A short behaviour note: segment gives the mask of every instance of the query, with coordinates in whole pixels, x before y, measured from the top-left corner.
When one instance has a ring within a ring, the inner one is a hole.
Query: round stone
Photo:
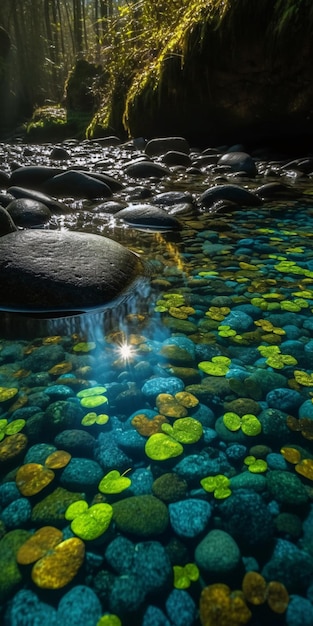
[[[0,238],[0,308],[5,309],[16,309],[24,311],[49,310],[84,310],[105,305],[115,298],[124,295],[135,279],[144,272],[144,267],[138,256],[117,242],[101,236],[86,233],[59,231],[26,230],[22,232],[12,232]],[[6,288],[10,283],[10,291]]]

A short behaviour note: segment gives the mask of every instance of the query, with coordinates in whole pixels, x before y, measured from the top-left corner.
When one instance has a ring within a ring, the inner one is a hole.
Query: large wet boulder
[[[139,277],[144,274],[144,266],[139,257],[120,244],[110,239],[100,236],[86,233],[42,230],[37,229],[10,233],[0,238],[0,308],[6,310],[35,311],[50,310],[83,311],[95,307],[101,307],[126,295]]]

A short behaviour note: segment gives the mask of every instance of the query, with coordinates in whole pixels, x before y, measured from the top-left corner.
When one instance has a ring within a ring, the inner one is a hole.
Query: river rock
[[[145,178],[153,177],[157,178],[161,178],[167,175],[169,175],[170,171],[168,168],[158,163],[154,163],[150,161],[146,160],[142,160],[130,164],[126,166],[125,170],[127,175],[132,177]]]
[[[153,228],[163,230],[177,230],[181,228],[180,222],[175,217],[171,216],[164,210],[149,204],[140,204],[136,205],[130,205],[116,213],[115,217],[122,219],[130,225],[142,228]]]
[[[13,220],[15,225],[26,228],[43,225],[49,221],[51,217],[51,211],[45,204],[29,198],[14,199],[8,206],[7,210]]]
[[[28,198],[34,201],[40,202],[47,206],[52,212],[57,214],[61,214],[69,212],[69,210],[67,206],[48,195],[39,191],[22,187],[17,186],[13,186],[8,189],[8,195],[12,196],[17,199],[24,198]]]
[[[119,296],[125,295],[126,291],[140,274],[144,274],[144,267],[138,256],[114,241],[104,237],[87,233],[32,230],[20,232],[12,232],[0,239],[0,306],[5,309],[33,310],[84,310],[105,305]],[[6,288],[10,283],[10,291]]]
[[[145,153],[149,156],[158,156],[166,153],[169,151],[178,151],[183,153],[188,154],[190,150],[189,145],[186,139],[182,137],[161,137],[152,139],[147,143],[145,149]]]
[[[51,178],[63,172],[62,168],[47,166],[37,166],[23,166],[19,167],[12,171],[10,178],[10,186],[20,186],[25,187],[31,189],[39,189],[42,183]]]
[[[220,529],[214,529],[209,532],[196,547],[195,554],[195,560],[198,566],[203,570],[213,575],[221,576],[229,573],[235,570],[241,562],[241,553],[237,544],[230,534]]]
[[[232,172],[245,172],[248,176],[252,177],[256,176],[257,172],[256,164],[252,157],[248,154],[244,152],[238,151],[233,152],[228,152],[222,155],[218,161],[218,165],[224,165],[229,166]]]
[[[41,187],[44,192],[56,196],[61,197],[70,196],[76,198],[86,198],[91,199],[111,196],[112,192],[110,188],[105,182],[101,181],[94,177],[80,171],[68,170],[70,171],[63,172],[45,181]]]
[[[247,206],[258,206],[262,203],[261,199],[252,192],[238,185],[230,184],[223,184],[221,185],[216,185],[206,190],[200,197],[200,204],[206,207],[211,207],[216,202],[220,200],[225,200],[230,201],[236,204]]]

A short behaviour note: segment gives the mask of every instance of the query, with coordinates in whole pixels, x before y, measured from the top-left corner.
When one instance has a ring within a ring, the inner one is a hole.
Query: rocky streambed
[[[4,626],[69,624],[95,626],[129,624],[171,626],[260,624],[310,626],[313,620],[312,482],[313,478],[313,245],[313,157],[306,154],[296,157],[263,149],[248,154],[244,146],[193,148],[182,138],[137,139],[124,144],[114,137],[101,140],[40,145],[6,144],[0,145],[0,302],[2,321],[0,348],[0,554],[3,565],[0,574],[1,619]]]

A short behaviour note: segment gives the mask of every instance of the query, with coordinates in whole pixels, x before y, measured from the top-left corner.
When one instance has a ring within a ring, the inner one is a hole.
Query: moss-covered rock
[[[22,575],[16,560],[16,555],[21,545],[29,538],[30,534],[27,530],[17,529],[9,532],[0,540],[0,557],[1,561],[0,576],[0,601],[1,603],[9,597],[10,595],[17,587],[22,580]]]
[[[124,532],[130,535],[145,538],[159,535],[165,531],[168,525],[169,517],[166,505],[153,495],[143,495],[141,496],[134,496],[123,499],[113,504],[113,519],[119,531]]]

